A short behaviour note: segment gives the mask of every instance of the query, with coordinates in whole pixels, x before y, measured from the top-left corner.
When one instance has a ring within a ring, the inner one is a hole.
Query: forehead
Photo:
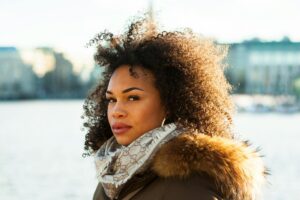
[[[109,82],[108,89],[109,90],[111,91],[116,90],[116,91],[125,89],[131,87],[141,87],[145,89],[154,87],[154,75],[148,70],[142,67],[138,66],[134,66],[133,68],[134,74],[138,75],[136,76],[131,74],[130,70],[129,72],[130,66],[128,65],[122,65],[115,70],[112,75]]]

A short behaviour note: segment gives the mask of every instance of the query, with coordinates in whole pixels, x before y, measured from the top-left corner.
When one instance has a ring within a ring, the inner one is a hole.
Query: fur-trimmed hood
[[[225,199],[244,200],[251,200],[256,199],[262,185],[265,181],[265,176],[268,174],[260,156],[257,151],[250,148],[248,142],[242,142],[230,139],[219,137],[213,137],[197,133],[183,133],[183,134],[164,145],[162,147],[155,156],[153,162],[153,170],[161,177],[178,177],[183,178],[187,177],[193,173],[205,173],[212,177],[215,180],[218,190],[224,195]]]

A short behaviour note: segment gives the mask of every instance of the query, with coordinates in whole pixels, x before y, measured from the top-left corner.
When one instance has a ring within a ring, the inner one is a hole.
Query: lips
[[[131,126],[130,126],[124,123],[115,123],[111,126],[112,128],[112,130],[114,134],[122,134],[126,132],[133,127]]]

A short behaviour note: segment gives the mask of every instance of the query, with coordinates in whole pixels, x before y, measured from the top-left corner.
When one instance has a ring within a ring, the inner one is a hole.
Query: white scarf
[[[170,123],[161,127],[156,128],[147,132],[138,138],[130,144],[126,146],[119,145],[114,137],[112,137],[104,143],[96,153],[95,156],[95,160],[97,175],[98,180],[102,185],[107,196],[111,199],[116,198],[124,185],[128,181],[136,174],[143,172],[148,168],[151,161],[153,157],[162,144],[166,143],[166,142],[182,133],[184,131],[176,129],[176,125],[174,123]]]

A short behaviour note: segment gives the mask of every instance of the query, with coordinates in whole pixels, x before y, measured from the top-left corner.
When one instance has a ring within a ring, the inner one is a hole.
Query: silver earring
[[[161,124],[161,127],[164,126],[164,125],[166,118],[164,118]]]

